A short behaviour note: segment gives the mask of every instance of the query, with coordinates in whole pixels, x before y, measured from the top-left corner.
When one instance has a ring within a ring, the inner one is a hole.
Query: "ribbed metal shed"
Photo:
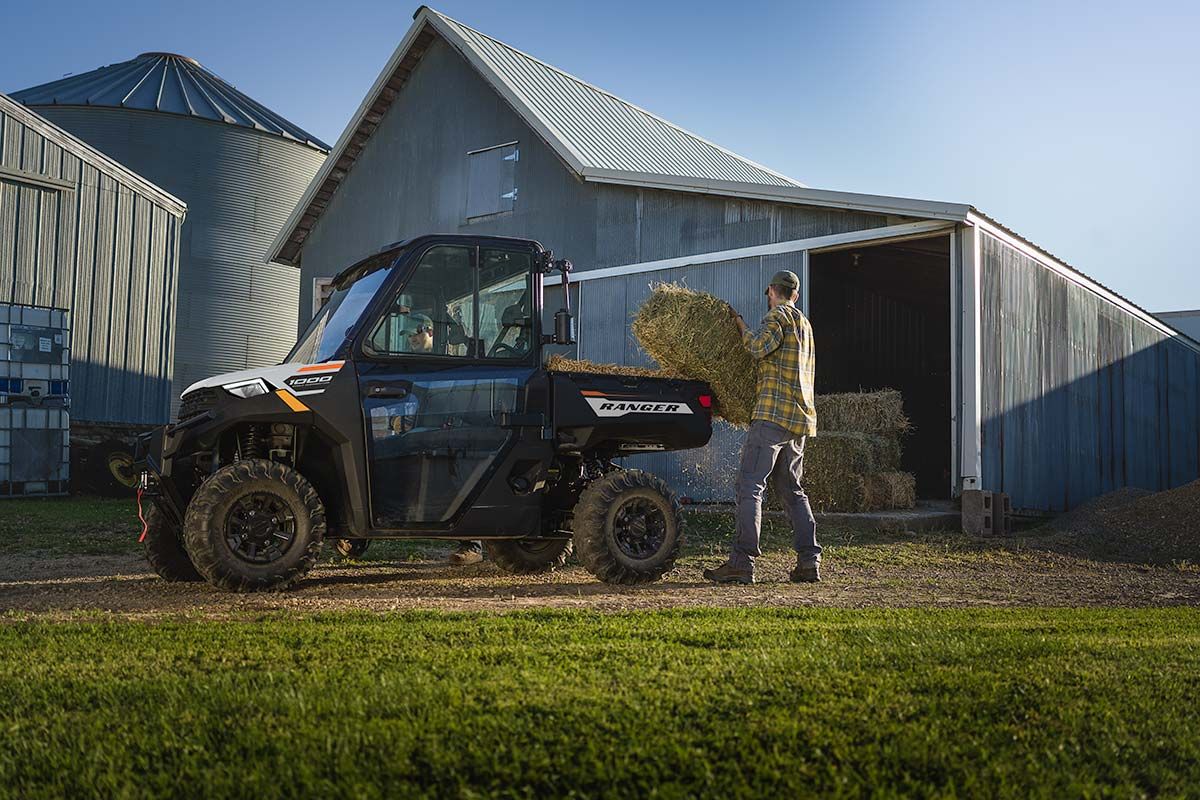
[[[29,106],[94,106],[169,113],[246,127],[308,144],[324,152],[328,152],[328,145],[241,92],[191,58],[171,53],[149,51],[129,60],[14,93],[13,98]]]
[[[189,383],[220,373],[278,362],[294,344],[299,276],[290,268],[265,263],[266,249],[326,156],[322,142],[237,90],[187,57],[150,52],[125,62],[16,93],[14,97],[103,152],[187,201],[189,214],[181,233],[175,342],[174,403]]]
[[[55,307],[69,310],[72,332],[72,416],[92,422],[139,425],[166,422],[170,401],[180,228],[187,208],[180,200],[0,93],[0,244],[0,302]]]

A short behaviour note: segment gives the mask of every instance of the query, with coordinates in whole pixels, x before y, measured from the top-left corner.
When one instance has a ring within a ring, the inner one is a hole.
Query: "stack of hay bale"
[[[858,512],[912,507],[915,503],[915,477],[900,471],[901,439],[909,429],[899,391],[888,391],[817,396],[818,435],[807,440],[804,484],[814,508],[820,511]],[[674,284],[658,284],[636,315],[631,327],[643,350],[669,373],[707,382],[715,394],[715,415],[738,427],[749,426],[755,402],[755,363],[742,346],[740,334],[724,300]]]
[[[902,394],[894,389],[875,392],[820,395],[816,397],[818,434],[806,442],[804,485],[814,508],[821,511],[854,512],[912,508],[915,504],[915,476],[900,470],[902,438],[911,427],[903,411]]]

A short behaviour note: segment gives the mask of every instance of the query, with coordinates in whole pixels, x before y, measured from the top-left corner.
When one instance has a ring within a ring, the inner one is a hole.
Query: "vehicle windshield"
[[[331,359],[353,331],[355,325],[376,293],[392,273],[397,259],[391,258],[387,265],[361,275],[349,285],[336,290],[314,318],[287,358],[285,363],[319,363]]]

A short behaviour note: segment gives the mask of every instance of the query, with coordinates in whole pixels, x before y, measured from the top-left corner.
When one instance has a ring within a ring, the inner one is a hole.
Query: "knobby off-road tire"
[[[565,564],[573,550],[572,539],[525,539],[523,540],[492,540],[484,543],[489,559],[505,572],[525,575],[549,572],[558,569]]]
[[[180,531],[176,525],[172,524],[153,502],[144,505],[142,511],[147,527],[143,545],[145,556],[149,564],[161,578],[173,582],[195,582],[203,580],[203,576],[198,572],[192,563],[184,547]]]
[[[681,506],[677,497],[660,478],[639,470],[628,470],[612,473],[591,483],[582,493],[574,512],[574,532],[575,550],[584,566],[597,578],[607,583],[634,584],[653,582],[672,569],[683,543],[684,525]]]
[[[364,555],[370,544],[370,540],[364,539],[337,539],[335,542],[335,549],[338,554],[345,558],[357,559]]]
[[[192,498],[185,515],[184,544],[192,562],[203,577],[217,587],[231,591],[244,592],[286,589],[298,582],[309,572],[319,556],[326,530],[324,506],[312,485],[297,471],[283,464],[261,459],[241,461],[218,470],[203,483]]]

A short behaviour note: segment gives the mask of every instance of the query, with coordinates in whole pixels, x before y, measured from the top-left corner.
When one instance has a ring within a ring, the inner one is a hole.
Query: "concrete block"
[[[1007,494],[983,490],[965,490],[962,494],[962,531],[967,534],[988,536],[993,535],[1006,535],[1012,533],[1012,522],[1011,501]]]

